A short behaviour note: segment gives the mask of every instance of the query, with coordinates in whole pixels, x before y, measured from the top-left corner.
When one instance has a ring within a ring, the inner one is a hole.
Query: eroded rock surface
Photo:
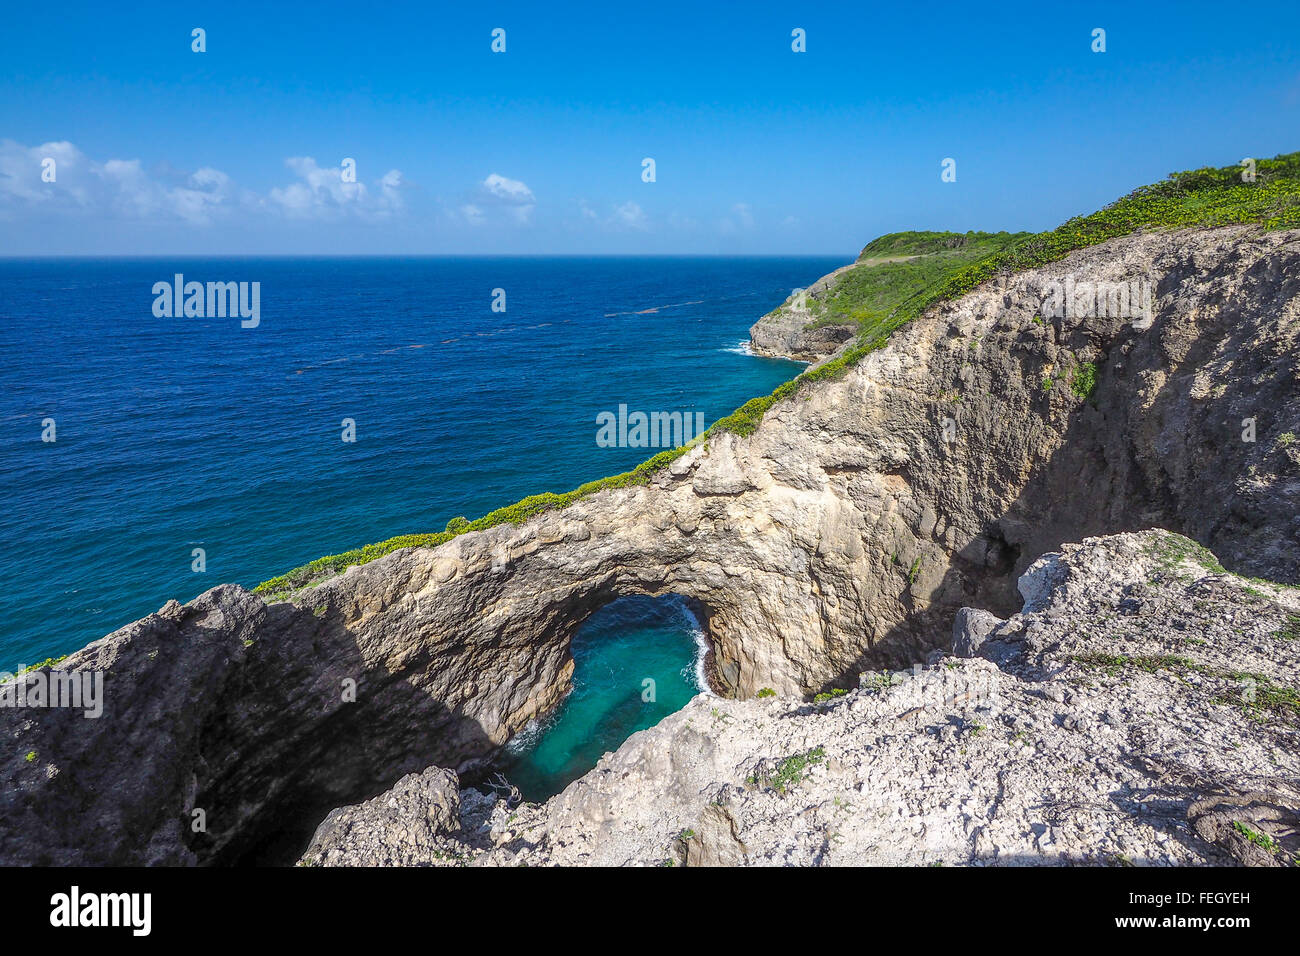
[[[360,805],[340,808],[331,812],[317,830],[302,860],[305,865],[336,866],[410,866],[453,857],[439,838],[461,830],[459,780],[455,772],[431,767],[423,773],[406,775],[391,790]]]
[[[91,644],[58,665],[60,671],[103,671],[103,714],[90,720],[77,708],[0,708],[0,726],[8,743],[0,805],[0,863],[60,865],[229,863],[260,855],[259,846],[283,831],[301,830],[302,844],[329,809],[381,793],[401,776],[437,764],[464,766],[503,743],[532,716],[559,703],[573,665],[562,645],[523,655],[511,640],[462,644],[433,630],[417,609],[431,566],[409,551],[384,568],[354,568],[345,591],[305,594],[300,605],[268,605],[240,587],[223,584],[184,606],[172,601],[159,612]]]
[[[1039,559],[1021,581],[1029,601],[1001,627],[1019,653],[1000,667],[984,659],[949,658],[906,672],[867,672],[860,688],[817,705],[779,698],[742,701],[698,697],[682,711],[632,738],[550,802],[495,813],[489,845],[466,858],[489,865],[718,863],[760,865],[1091,864],[1292,864],[1296,856],[1296,785],[1300,772],[1300,639],[1287,635],[1300,617],[1300,593],[1214,571],[1213,560],[1188,541],[1162,531],[1093,539]]]

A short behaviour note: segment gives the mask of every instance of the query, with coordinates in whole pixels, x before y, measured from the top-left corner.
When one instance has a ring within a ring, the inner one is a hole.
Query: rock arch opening
[[[696,601],[671,593],[657,596],[634,594],[617,597],[595,611],[575,629],[569,650],[574,662],[571,690],[557,709],[535,719],[508,743],[493,764],[528,801],[544,801],[593,768],[603,754],[617,749],[631,734],[652,726],[700,694],[711,689],[712,646],[707,637],[704,607]]]

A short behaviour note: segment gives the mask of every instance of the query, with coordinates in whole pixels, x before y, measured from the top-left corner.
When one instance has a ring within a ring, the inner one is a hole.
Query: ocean
[[[747,327],[791,293],[844,263],[832,258],[202,258],[0,260],[0,491],[3,495],[0,670],[69,652],[176,599],[186,601],[222,581],[250,586],[309,560],[402,533],[440,530],[455,515],[472,518],[536,492],[568,490],[586,481],[629,469],[660,449],[603,446],[597,442],[597,415],[629,410],[697,413],[709,423],[798,373],[800,364],[746,354]],[[259,283],[258,325],[244,329],[240,317],[156,316],[154,284],[171,282],[178,273],[188,281]]]

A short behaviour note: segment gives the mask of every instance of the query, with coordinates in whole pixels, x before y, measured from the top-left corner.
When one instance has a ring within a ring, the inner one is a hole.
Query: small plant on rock
[[[1271,853],[1276,853],[1279,845],[1268,835],[1256,830],[1242,821],[1233,821],[1233,828],[1250,842]]]
[[[820,693],[814,696],[814,703],[824,703],[844,695],[848,692],[844,689],[838,688],[834,688],[829,692]]]
[[[1071,377],[1070,389],[1075,396],[1085,401],[1090,399],[1096,390],[1097,382],[1097,368],[1095,363],[1083,363],[1075,368]]]
[[[801,782],[809,768],[825,760],[824,747],[818,746],[804,753],[786,757],[777,764],[773,773],[749,778],[750,783],[772,788],[782,795]]]

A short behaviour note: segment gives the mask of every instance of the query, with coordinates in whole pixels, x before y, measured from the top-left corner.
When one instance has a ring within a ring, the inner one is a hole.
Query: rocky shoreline
[[[911,322],[845,373],[775,404],[751,434],[722,433],[691,449],[646,483],[606,489],[525,521],[462,534],[435,548],[404,548],[270,603],[232,584],[165,608],[74,653],[59,668],[104,672],[104,716],[88,721],[77,711],[0,709],[9,751],[0,764],[0,862],[32,864],[218,864],[297,857],[307,845],[310,862],[654,863],[997,862],[1211,862],[1245,858],[1238,843],[1291,855],[1295,729],[1286,705],[1261,713],[1233,699],[1232,673],[1267,677],[1267,699],[1285,703],[1297,684],[1294,640],[1264,636],[1288,631],[1294,592],[1246,578],[1300,582],[1300,232],[1235,227],[1137,234],[1086,248],[1040,268],[998,277]],[[721,691],[638,735],[547,805],[506,808],[458,787],[516,732],[560,702],[569,685],[571,633],[593,610],[624,594],[679,594],[703,607]],[[1115,314],[1042,315],[1043,287],[1070,281],[1121,283],[1154,276],[1153,321],[1141,326]],[[952,674],[990,689],[977,697],[929,702]],[[883,670],[908,670],[910,678],[876,687]],[[1156,527],[1198,543],[1168,545]],[[1020,760],[1022,730],[1036,758]],[[1158,702],[1154,717],[1130,701]]]

